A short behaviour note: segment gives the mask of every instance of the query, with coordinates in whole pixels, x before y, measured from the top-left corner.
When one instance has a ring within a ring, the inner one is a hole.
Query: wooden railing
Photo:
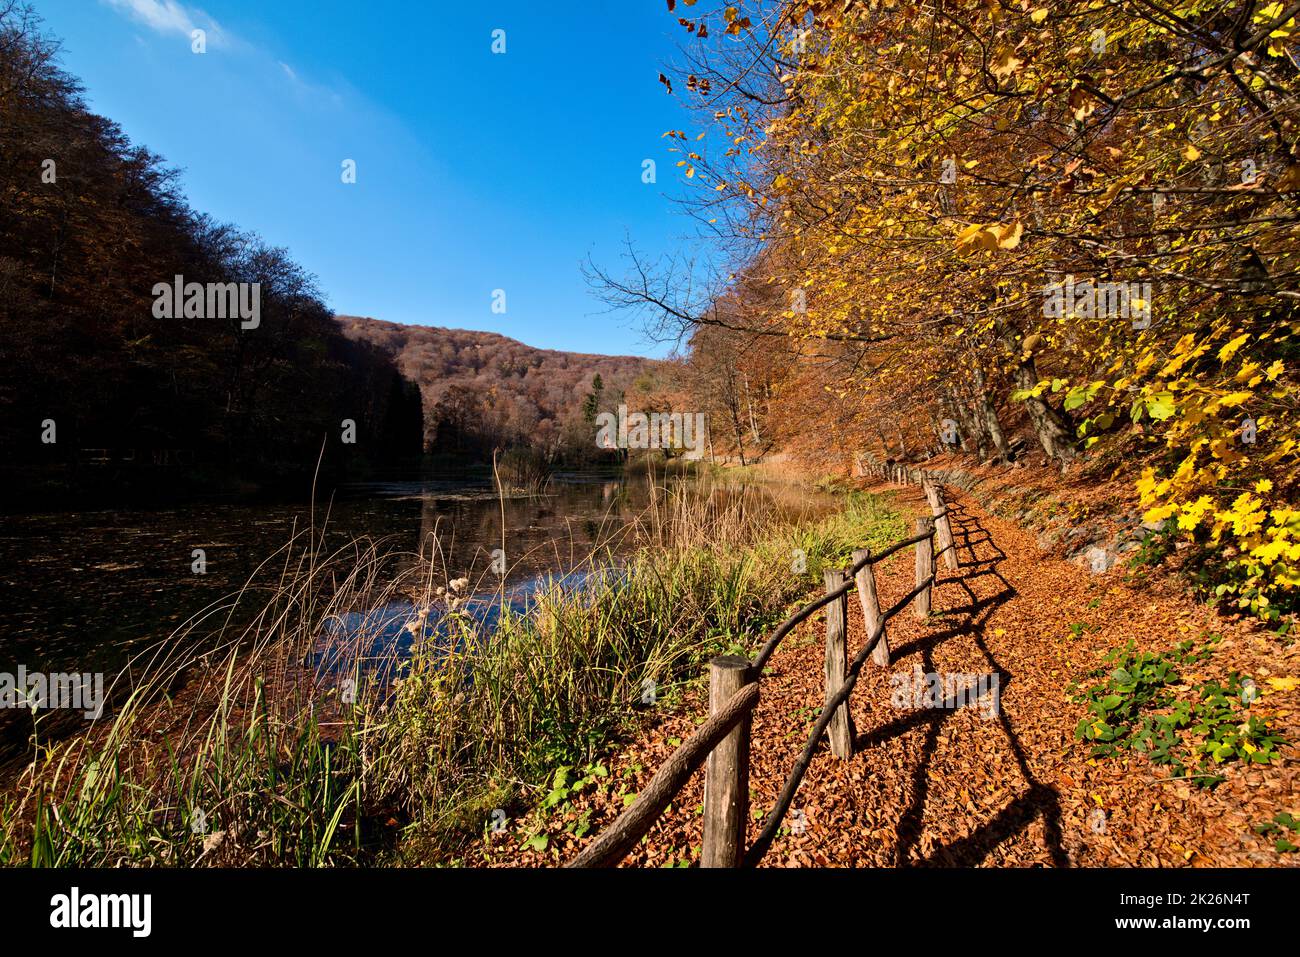
[[[848,701],[868,657],[883,667],[890,663],[886,623],[913,602],[917,618],[930,614],[937,561],[941,555],[950,572],[959,568],[948,511],[941,487],[923,475],[920,482],[933,515],[917,519],[915,535],[874,555],[867,549],[855,551],[848,571],[826,570],[824,595],[796,611],[774,631],[752,660],[734,656],[720,656],[710,661],[709,718],[666,760],[634,802],[566,866],[573,867],[615,867],[646,834],[700,766],[705,763],[702,867],[757,866],[772,844],[822,737],[828,734],[832,755],[845,761],[853,757],[854,736]],[[804,619],[827,607],[824,706],[754,844],[745,848],[749,788],[750,730],[753,709],[757,706],[761,671],[784,638]],[[906,547],[915,547],[915,588],[885,611],[880,609],[873,567]],[[847,594],[855,588],[862,606],[868,638],[851,663],[847,658]],[[884,466],[867,466],[867,474],[906,483],[909,476]]]

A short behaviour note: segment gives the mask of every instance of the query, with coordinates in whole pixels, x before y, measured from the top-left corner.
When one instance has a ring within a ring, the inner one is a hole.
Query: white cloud
[[[175,0],[102,0],[108,5],[142,23],[159,33],[178,33],[188,38],[196,28],[206,30],[209,45],[221,46],[227,39],[224,32],[214,19],[198,8],[188,8]]]
[[[103,4],[160,34],[172,34],[185,37],[187,42],[195,29],[206,30],[208,47],[222,47],[259,59],[270,69],[277,67],[296,95],[308,98],[309,102],[326,103],[334,107],[342,107],[344,99],[341,93],[329,86],[315,83],[305,78],[287,62],[272,57],[268,52],[253,46],[226,32],[213,18],[200,8],[186,5],[176,0],[99,0]],[[136,36],[137,43],[143,42]]]

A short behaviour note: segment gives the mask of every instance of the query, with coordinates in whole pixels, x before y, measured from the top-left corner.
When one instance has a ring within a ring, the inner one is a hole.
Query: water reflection
[[[493,592],[503,582],[490,569],[492,549],[505,549],[505,586],[528,581],[547,571],[565,571],[580,563],[598,541],[620,549],[630,545],[619,532],[650,501],[645,482],[572,474],[559,477],[542,496],[509,495],[502,502],[488,477],[361,485],[343,488],[312,511],[307,505],[220,504],[147,511],[68,512],[2,517],[0,529],[0,670],[20,664],[63,670],[115,670],[137,649],[164,637],[206,607],[235,592],[298,531],[324,526],[324,549],[337,549],[358,536],[382,539],[386,550],[432,556],[449,578],[470,575],[476,583],[490,574]],[[206,574],[193,572],[193,550],[205,552]]]
[[[464,651],[466,642],[490,636],[504,613],[527,614],[538,595],[580,591],[596,573],[585,569],[562,574],[548,572],[493,591],[472,592],[456,605],[455,612],[448,613],[444,606],[420,607],[410,600],[394,600],[372,609],[349,612],[328,621],[317,651],[308,656],[306,663],[317,677],[331,683],[359,668],[386,684],[395,675],[395,668],[418,648],[436,660],[452,651]]]
[[[645,542],[641,536],[658,530],[631,520],[645,515],[652,498],[663,498],[664,479],[570,473],[558,475],[542,495],[499,496],[489,476],[451,476],[416,482],[373,483],[340,489],[312,511],[308,506],[225,504],[146,511],[75,512],[2,517],[0,542],[0,670],[14,670],[18,664],[61,671],[115,671],[143,647],[165,637],[197,613],[237,592],[297,531],[322,528],[326,552],[360,537],[382,539],[388,551],[429,558],[447,580],[468,576],[472,593],[494,596],[503,589],[509,604],[524,604],[549,576],[570,574],[599,546],[615,559]],[[389,609],[357,609],[351,625],[374,632],[371,651],[382,656],[386,641],[403,654],[403,630],[414,609],[399,603]],[[737,487],[711,486],[700,491],[710,498],[741,496],[760,512],[779,505],[766,493]],[[489,628],[500,608],[499,599],[476,599],[476,610]],[[790,499],[801,510],[821,510],[828,502],[802,493]],[[206,575],[192,572],[194,548],[206,552]],[[493,549],[504,551],[504,562],[493,570]],[[240,602],[243,609],[257,606],[258,595]],[[277,565],[258,576],[274,579]]]

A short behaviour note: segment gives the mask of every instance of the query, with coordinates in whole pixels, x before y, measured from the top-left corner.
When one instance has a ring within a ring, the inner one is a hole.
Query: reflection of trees
[[[506,563],[512,578],[551,569],[570,570],[601,546],[622,544],[624,526],[631,517],[639,516],[649,503],[649,492],[644,483],[607,482],[561,485],[543,497],[507,497],[504,502]],[[496,584],[490,572],[492,550],[502,547],[501,502],[489,493],[472,499],[425,498],[421,506],[419,547],[424,555],[442,556],[450,577],[468,574],[473,582],[483,575],[483,585]]]

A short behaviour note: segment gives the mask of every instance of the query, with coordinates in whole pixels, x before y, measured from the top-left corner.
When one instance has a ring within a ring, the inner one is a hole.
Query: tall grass
[[[494,468],[497,483],[505,489],[535,495],[542,494],[552,483],[552,463],[541,453],[532,449],[516,447],[508,450],[496,460]]]
[[[326,865],[445,861],[466,838],[481,831],[493,808],[527,805],[555,767],[591,761],[636,727],[645,683],[653,681],[659,701],[670,700],[701,674],[704,659],[722,650],[748,652],[790,605],[817,586],[822,566],[845,563],[852,548],[890,543],[904,534],[898,516],[874,498],[851,498],[830,518],[792,514],[768,493],[688,483],[658,491],[650,509],[623,532],[643,544],[623,561],[604,549],[589,555],[581,588],[557,578],[523,610],[505,604],[490,634],[470,614],[465,583],[453,580],[436,557],[385,552],[384,543],[360,541],[324,555],[318,529],[294,537],[239,594],[196,617],[119,679],[130,683],[108,717],[71,741],[41,742],[36,716],[34,756],[0,800],[0,863],[42,865]],[[415,643],[389,672],[372,667],[378,618],[348,632],[337,627],[349,613],[385,608],[402,617]],[[440,612],[447,625],[434,635],[422,623]],[[251,604],[256,613],[242,619],[234,612]]]

